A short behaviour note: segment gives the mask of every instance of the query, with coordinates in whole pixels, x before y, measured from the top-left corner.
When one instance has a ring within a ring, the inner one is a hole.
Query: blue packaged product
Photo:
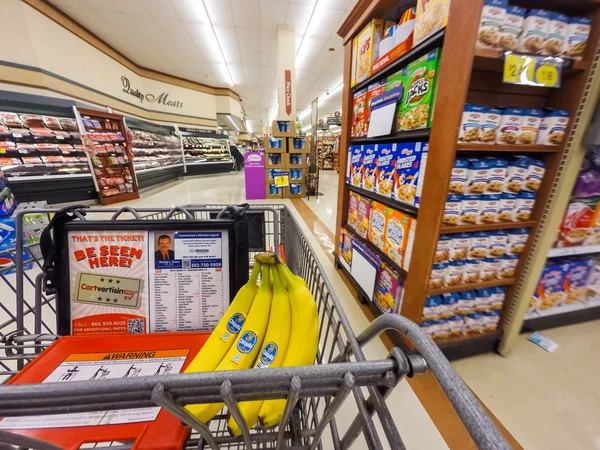
[[[297,194],[301,194],[303,193],[302,188],[302,184],[298,184],[297,187]]]
[[[477,312],[473,312],[466,315],[465,320],[465,328],[467,334],[477,334],[482,332],[484,326],[483,319],[483,315]]]
[[[500,201],[500,207],[498,213],[498,222],[512,222],[517,203],[518,195],[514,194],[502,193]]]
[[[362,187],[363,167],[363,145],[354,145],[350,147],[350,185],[357,187]]]
[[[15,259],[16,255],[14,251],[17,243],[16,226],[16,218],[2,218],[0,221],[0,269],[5,269],[8,267],[12,266],[16,263]],[[23,263],[32,260],[29,252],[24,249],[23,252]],[[4,270],[1,274],[6,275],[15,273],[15,268],[8,270]],[[23,264],[23,270],[29,270],[33,267],[33,263]]]
[[[438,296],[428,296],[426,299],[424,308],[423,313],[423,320],[436,320],[441,317],[442,307],[442,300],[441,296],[437,295]]]
[[[539,190],[545,171],[545,162],[531,158],[529,159],[528,172],[525,181],[522,187],[522,191],[536,192]]]
[[[445,205],[444,214],[442,220],[442,224],[445,226],[455,226],[459,224],[461,214],[462,210],[462,205],[463,195],[450,194],[447,198]]]
[[[501,194],[488,194],[481,197],[479,212],[477,219],[477,223],[482,224],[490,224],[494,223],[498,221],[498,213],[500,208]]]
[[[525,157],[520,157],[509,163],[507,170],[507,176],[504,185],[503,191],[507,193],[516,194],[520,193],[528,173],[529,162],[529,158]]]
[[[481,142],[484,143],[494,144],[496,140],[498,130],[503,112],[503,110],[498,108],[488,108],[485,113],[483,117],[481,131]]]
[[[429,284],[429,289],[438,289],[444,286],[445,279],[448,269],[448,262],[444,262],[440,263],[433,263],[432,270],[430,275]]]
[[[447,286],[455,286],[463,284],[463,280],[465,269],[465,265],[466,263],[463,259],[458,261],[452,261],[448,263],[448,268],[445,276],[444,283]]]
[[[436,321],[428,320],[421,322],[420,328],[421,327],[423,332],[431,337],[434,333],[436,325]]]
[[[374,192],[375,190],[376,171],[377,153],[375,144],[363,145],[363,164],[362,187],[367,190]]]
[[[496,279],[497,277],[498,268],[500,263],[500,258],[486,258],[481,261],[480,266],[480,277],[481,281],[491,281]]]
[[[478,195],[464,195],[462,199],[461,204],[460,224],[466,225],[470,225],[475,224],[478,222],[479,213],[481,204],[482,196]]]
[[[508,161],[504,159],[498,158],[489,158],[488,160],[491,164],[488,174],[488,179],[485,191],[486,194],[498,194],[502,193],[504,185],[505,180],[507,176]]]
[[[428,151],[428,142],[418,142],[414,143],[398,143],[396,149],[396,164],[394,172],[394,189],[393,198],[408,205],[418,207],[420,204],[420,200],[426,167]]]
[[[448,320],[444,319],[439,319],[441,320],[436,321],[436,328],[432,336],[435,339],[447,339],[449,336],[449,325]]]
[[[290,184],[290,192],[292,195],[297,194],[297,189],[296,184]]]
[[[475,312],[482,312],[487,310],[489,306],[491,299],[493,288],[488,289],[484,288],[482,289],[477,289],[476,291]]]
[[[466,193],[470,195],[479,195],[484,193],[487,187],[490,173],[493,163],[488,158],[471,158],[469,161],[469,168],[466,189]]]
[[[467,180],[468,174],[469,162],[467,159],[457,158],[454,163],[451,173],[450,184],[448,190],[449,194],[454,194],[461,195],[465,193],[465,187]]]
[[[457,303],[455,307],[455,315],[465,315],[474,310],[476,305],[476,299],[477,297],[475,291],[471,290],[467,290],[459,293],[459,298]]]
[[[487,256],[491,258],[502,258],[505,254],[508,243],[508,232],[505,230],[497,230],[489,232],[489,243]]]
[[[396,144],[378,144],[376,148],[377,152],[375,182],[375,191],[379,194],[391,198],[393,194],[394,180],[394,174],[396,162]]]
[[[583,259],[575,258],[569,262],[569,267],[565,277],[566,293],[565,304],[572,304],[583,300],[586,298],[588,291],[588,282],[595,266],[596,261],[592,259]]]
[[[592,21],[586,17],[571,17],[567,29],[566,38],[564,43],[562,55],[566,57],[581,60],[584,52],[591,28]]]
[[[443,294],[442,297],[441,318],[449,318],[455,314],[455,309],[460,297],[459,293],[455,292],[456,293],[451,293]]]
[[[502,310],[505,296],[506,287],[502,286],[496,286],[498,287],[488,288],[488,291],[490,291],[490,299],[488,303],[488,308],[491,310]]]
[[[496,331],[500,320],[500,311],[496,310],[489,310],[482,313],[482,318],[483,332],[492,332]]]
[[[470,104],[466,104],[464,108],[458,141],[460,142],[479,143],[481,139],[481,134],[482,124],[486,111],[486,107]]]
[[[434,259],[434,263],[439,263],[449,261],[450,257],[450,253],[452,248],[452,236],[448,234],[442,234],[439,238],[436,248]]]
[[[524,191],[519,194],[516,204],[515,213],[515,219],[518,221],[527,221],[531,219],[531,216],[535,202],[536,192],[530,192]]]
[[[447,319],[449,330],[449,336],[452,337],[463,335],[465,331],[464,318],[459,315],[453,315]]]
[[[489,246],[489,232],[480,231],[471,234],[471,248],[469,252],[469,259],[479,259],[487,257]]]

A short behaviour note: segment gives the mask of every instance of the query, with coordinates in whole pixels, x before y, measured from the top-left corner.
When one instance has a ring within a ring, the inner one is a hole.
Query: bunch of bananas
[[[239,290],[230,306],[199,353],[185,371],[185,373],[245,369],[253,368],[259,369],[310,365],[314,363],[318,344],[318,314],[315,300],[303,279],[295,275],[280,261],[275,253],[260,253],[255,258],[255,264],[248,283]],[[238,406],[249,430],[260,421],[263,426],[270,427],[278,424],[282,418],[286,399],[241,402]],[[187,410],[202,422],[208,422],[223,408],[223,403],[187,405]],[[238,437],[242,431],[232,416],[228,424],[231,434]],[[261,283],[257,286],[259,271],[261,275]]]

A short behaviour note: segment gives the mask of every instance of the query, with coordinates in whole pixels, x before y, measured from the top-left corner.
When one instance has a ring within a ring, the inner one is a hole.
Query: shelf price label
[[[273,176],[274,184],[278,187],[285,187],[289,186],[289,172],[279,171],[274,171]]]
[[[557,88],[561,86],[561,78],[563,63],[564,59],[560,58],[547,57],[507,52],[504,59],[503,81],[506,83],[535,86]]]

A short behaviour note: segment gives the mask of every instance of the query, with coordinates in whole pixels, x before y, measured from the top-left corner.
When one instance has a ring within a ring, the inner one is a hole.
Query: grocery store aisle
[[[333,170],[321,170],[319,173],[319,192],[323,194],[317,197],[304,198],[303,200],[315,213],[331,232],[335,234],[337,205],[338,187],[338,173]]]

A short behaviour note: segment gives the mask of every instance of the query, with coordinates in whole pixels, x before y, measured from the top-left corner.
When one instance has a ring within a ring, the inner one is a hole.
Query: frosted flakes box
[[[349,193],[349,203],[348,210],[347,223],[351,228],[356,228],[356,224],[358,216],[358,195],[351,190]]]
[[[357,220],[355,229],[358,234],[363,238],[367,239],[369,226],[370,213],[371,203],[369,199],[359,196],[357,204]]]
[[[384,263],[382,263],[377,278],[375,290],[375,303],[382,311],[390,313],[400,310],[401,305],[395,305],[396,295],[398,292],[400,298],[402,297],[402,293],[397,290],[402,289],[402,281],[397,273],[390,267]]]
[[[393,198],[409,205],[418,207],[420,204],[420,196],[424,179],[428,150],[428,142],[417,142],[415,143],[401,143],[397,144],[396,153],[396,162],[394,176],[394,194]]]
[[[560,262],[552,263],[546,265],[542,272],[535,291],[530,303],[530,308],[540,311],[545,311],[562,305],[565,298],[565,278],[569,268],[569,264]]]
[[[371,204],[371,211],[368,238],[374,245],[383,251],[384,249],[384,240],[387,222],[390,213],[388,212],[389,208],[379,202],[373,201]]]
[[[361,145],[354,145],[350,147],[350,178],[351,176],[350,185],[357,187],[362,187],[363,158],[362,147]]]
[[[376,176],[375,189],[378,194],[391,198],[393,196],[394,176],[396,161],[396,144],[377,144]]]
[[[564,301],[565,304],[572,304],[583,300],[587,297],[588,289],[588,283],[596,262],[594,259],[574,259],[569,262],[568,270],[565,276],[566,294]]]
[[[390,214],[388,218],[384,240],[384,253],[402,268],[403,258],[405,253],[410,226],[411,218],[403,213],[392,209],[390,209]]]
[[[367,190],[374,192],[375,190],[376,171],[377,153],[375,144],[370,144],[366,145],[363,145],[362,158],[363,158],[362,165],[363,169],[362,182],[362,187]]]

